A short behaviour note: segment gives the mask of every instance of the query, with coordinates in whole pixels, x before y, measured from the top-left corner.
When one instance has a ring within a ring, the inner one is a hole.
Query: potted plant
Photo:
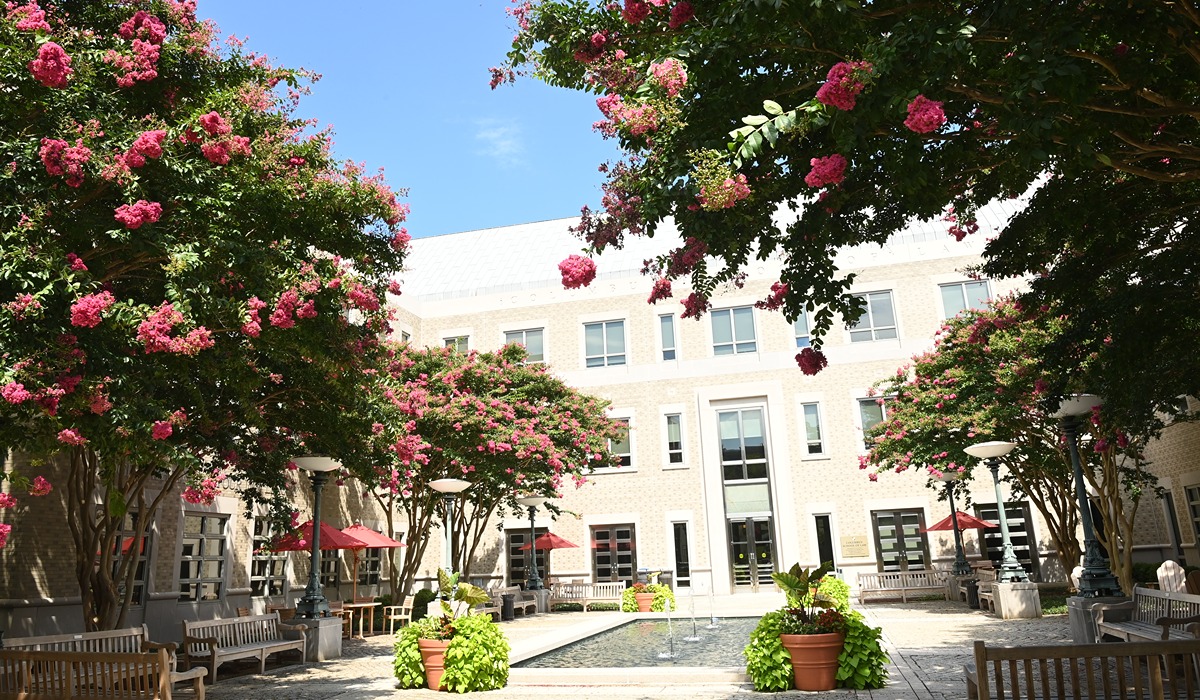
[[[397,636],[394,667],[396,676],[403,688],[425,686],[433,690],[452,690],[459,692],[490,690],[505,686],[507,681],[509,645],[503,633],[488,615],[470,614],[470,607],[489,599],[487,593],[480,588],[459,580],[459,575],[439,569],[439,592],[442,614],[428,616],[401,629]]]
[[[667,584],[638,582],[625,590],[622,595],[621,610],[625,612],[662,612],[675,609],[675,601],[673,592]]]
[[[819,589],[820,580],[833,569],[828,563],[810,571],[795,564],[789,571],[773,573],[772,578],[786,594],[788,603],[780,622],[780,642],[791,657],[795,686],[798,690],[817,691],[835,689],[837,682],[838,658],[842,651],[846,632],[846,618],[836,607],[837,601]]]

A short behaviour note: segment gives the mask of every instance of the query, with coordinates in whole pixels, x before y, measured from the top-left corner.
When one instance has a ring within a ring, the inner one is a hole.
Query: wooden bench
[[[198,668],[181,674],[173,671],[174,662],[170,651],[164,646],[153,652],[123,653],[0,649],[0,700],[44,700],[74,698],[144,698],[150,700],[171,700],[173,684],[181,680],[191,680],[196,699],[203,700],[205,696],[203,679],[208,669]]]
[[[1200,597],[1183,593],[1175,593],[1135,586],[1131,600],[1118,603],[1094,605],[1093,609],[1097,641],[1102,641],[1107,637],[1128,641],[1151,641],[1169,639],[1191,639],[1196,637],[1188,627],[1200,622]]]
[[[615,603],[620,604],[626,585],[622,582],[580,583],[559,582],[552,585],[549,603],[552,609],[554,605],[573,603],[582,605],[584,611],[588,610],[590,605],[597,603]]]
[[[980,607],[980,609],[986,609],[997,614],[995,603],[995,586],[997,582],[997,575],[995,569],[980,569],[975,572],[977,581],[977,591]]]
[[[988,646],[982,641],[974,641],[974,661],[964,667],[967,685],[967,696],[970,700],[1113,699],[1163,700],[1167,698],[1200,699],[1200,677],[1197,673],[1197,661],[1200,656],[1200,640],[1123,643],[1122,644],[1050,645],[1011,647]]]
[[[183,639],[182,656],[186,667],[190,669],[191,657],[206,657],[211,671],[212,682],[216,682],[218,666],[226,661],[244,658],[259,658],[260,673],[264,672],[267,657],[276,652],[295,649],[301,652],[301,663],[306,663],[306,646],[305,635],[307,627],[300,625],[289,625],[281,623],[277,613],[236,618],[192,621],[183,621]],[[299,632],[300,639],[284,639],[283,631]]]
[[[495,599],[501,601],[503,595],[513,595],[514,605],[514,614],[529,615],[537,612],[537,600],[535,596],[532,592],[526,591],[517,586],[510,586],[496,589],[495,590]]]
[[[941,595],[944,599],[949,600],[949,589],[944,571],[926,571],[880,572],[859,572],[857,579],[859,603],[865,603],[868,596],[874,597],[893,598],[898,597],[905,603],[910,594],[928,595],[933,594]]]

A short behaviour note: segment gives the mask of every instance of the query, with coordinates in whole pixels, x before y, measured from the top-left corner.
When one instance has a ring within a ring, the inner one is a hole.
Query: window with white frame
[[[811,347],[811,336],[808,315],[807,311],[802,311],[793,324],[794,335],[795,339],[795,346],[799,348]]]
[[[850,329],[850,336],[851,342],[866,342],[878,340],[897,338],[896,319],[892,301],[892,294],[889,290],[854,295],[865,301],[865,308],[861,316]]]
[[[609,440],[609,449],[611,453],[618,456],[620,466],[624,467],[628,467],[632,465],[632,455],[630,429],[630,420],[627,418],[619,418],[613,420],[621,425],[620,436]]]
[[[544,328],[505,331],[505,344],[519,344],[525,347],[527,353],[526,364],[545,362],[544,347]]]
[[[287,553],[269,550],[273,540],[273,535],[270,520],[263,518],[255,518],[253,522],[250,581],[251,597],[259,597],[283,595],[285,591]]]
[[[765,423],[763,410],[755,408],[718,412],[718,429],[720,441],[723,478],[725,482],[756,480],[764,480],[768,478],[768,462],[765,447]]]
[[[950,318],[967,309],[982,309],[986,308],[990,300],[989,284],[986,280],[977,280],[938,285],[943,305],[944,318]]]
[[[820,408],[818,403],[802,403],[806,448],[807,455],[821,455],[825,453],[822,433]]]
[[[713,336],[714,355],[729,355],[754,352],[757,350],[752,306],[746,306],[727,309],[720,309],[710,312]]]
[[[456,336],[444,338],[444,347],[450,348],[458,352],[464,353],[468,352],[469,346],[469,336],[463,335],[460,336]]]
[[[179,567],[180,601],[213,601],[221,599],[225,574],[224,569],[226,561],[226,537],[225,532],[228,516],[211,514],[185,514],[181,553]]]
[[[675,360],[677,356],[674,317],[671,313],[659,316],[661,341],[662,349],[662,358],[664,361],[669,360]]]
[[[360,551],[358,562],[358,586],[378,585],[381,579],[383,559],[381,548],[366,548]]]
[[[872,443],[866,439],[865,435],[868,430],[884,420],[887,416],[886,401],[882,398],[867,398],[858,400],[859,412],[861,424],[864,435],[864,447],[869,449]]]
[[[682,437],[682,417],[680,413],[665,414],[667,458],[668,464],[673,465],[682,464],[684,461],[684,457]]]
[[[400,337],[401,343],[409,343],[411,339],[411,334],[406,331],[401,331]]]
[[[585,324],[585,360],[587,368],[622,365],[626,364],[626,349],[624,320],[591,323]]]

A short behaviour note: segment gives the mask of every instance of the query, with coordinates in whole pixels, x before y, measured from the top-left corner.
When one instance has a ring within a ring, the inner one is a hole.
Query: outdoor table
[[[373,609],[380,606],[382,602],[376,601],[364,602],[353,603],[347,602],[343,603],[343,608],[351,616],[350,625],[352,632],[354,624],[354,618],[358,617],[359,639],[364,637],[363,623],[365,618],[369,615],[372,619],[372,623],[369,627],[369,631],[373,634],[374,613]]]

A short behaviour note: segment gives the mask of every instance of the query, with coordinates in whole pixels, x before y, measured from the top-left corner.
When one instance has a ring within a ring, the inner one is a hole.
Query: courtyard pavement
[[[471,698],[557,700],[753,700],[826,696],[840,700],[953,700],[967,696],[962,667],[970,658],[972,640],[983,639],[998,645],[1023,645],[1071,641],[1066,614],[1030,620],[1003,620],[960,603],[938,600],[906,603],[873,603],[859,607],[872,625],[884,628],[884,643],[891,656],[888,685],[885,689],[866,691],[841,690],[825,693],[787,692],[768,695],[754,693],[748,680],[728,670],[699,671],[692,669],[575,669],[561,673],[555,669],[512,669],[509,686],[493,692],[465,694]],[[343,659],[301,666],[286,655],[284,663],[272,661],[265,674],[256,674],[257,665],[239,667],[232,663],[221,666],[219,681],[207,687],[208,700],[373,700],[385,698],[448,698],[446,694],[425,690],[397,690],[391,669],[391,639],[383,634],[360,640],[343,640]],[[512,658],[523,658],[583,629],[609,626],[621,612],[539,614],[501,624],[512,646]],[[777,594],[718,597],[712,605],[725,616],[757,615],[780,606],[783,598]],[[708,600],[696,599],[697,612],[708,616]],[[687,598],[679,601],[686,618]]]

